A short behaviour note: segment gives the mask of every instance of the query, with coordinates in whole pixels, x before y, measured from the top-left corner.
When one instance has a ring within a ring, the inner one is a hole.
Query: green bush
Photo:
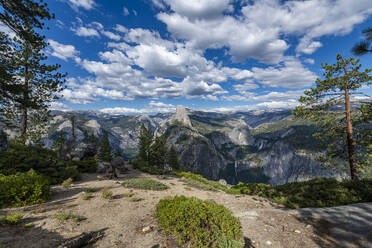
[[[273,186],[261,184],[248,183],[248,184],[241,183],[235,186],[234,189],[239,190],[241,194],[257,195],[271,199],[275,202],[279,203],[291,208],[318,207],[327,207],[344,205],[361,202],[372,202],[372,180],[370,179],[338,181],[334,179],[323,179],[316,179],[304,182],[296,182],[278,186]]]
[[[15,225],[19,224],[22,220],[23,218],[23,214],[21,213],[13,213],[4,217],[0,216],[0,223],[11,225]]]
[[[0,174],[0,207],[15,206],[15,207],[36,204],[46,202],[50,194],[50,189],[49,182],[41,176],[31,169],[31,170],[25,173],[16,173],[15,175],[11,175],[7,176]]]
[[[95,173],[97,168],[97,162],[94,158],[90,158],[86,160],[76,161],[70,161],[71,166],[75,166],[80,173]]]
[[[87,219],[83,216],[69,214],[63,213],[58,213],[53,216],[54,218],[60,221],[73,220],[75,222],[80,222],[84,220],[85,220]]]
[[[62,182],[61,186],[64,188],[66,188],[66,189],[70,187],[73,181],[73,179],[71,178],[70,178],[66,179],[66,180]]]
[[[101,193],[103,198],[106,199],[112,199],[113,197],[113,192],[109,190],[109,189],[105,187],[102,191]]]
[[[91,193],[86,193],[85,191],[82,195],[82,199],[84,200],[88,200],[93,197]]]
[[[147,178],[138,178],[136,179],[131,179],[127,180],[122,183],[122,186],[130,188],[134,188],[148,190],[155,190],[159,191],[168,189],[168,187],[164,184],[155,180]]]
[[[241,245],[229,246],[232,247],[245,247],[241,242],[242,236],[241,225],[238,219],[233,216],[230,211],[223,206],[209,201],[200,200],[194,197],[190,198],[183,196],[174,196],[176,197],[162,199],[156,206],[156,211],[155,215],[158,219],[159,226],[164,229],[167,235],[175,235],[179,244],[188,244],[192,247],[198,248],[211,247],[230,247],[225,245],[233,242]]]
[[[75,180],[79,180],[80,178],[78,167],[70,162],[58,160],[56,153],[52,150],[38,146],[17,144],[14,142],[10,142],[10,148],[6,151],[0,151],[0,173],[6,175],[11,175],[20,172],[26,172],[32,169],[49,180],[51,184],[58,184],[71,177]]]

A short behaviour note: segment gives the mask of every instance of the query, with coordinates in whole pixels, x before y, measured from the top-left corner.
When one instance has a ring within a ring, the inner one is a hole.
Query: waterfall
[[[237,162],[236,160],[234,166],[236,177],[237,178],[238,177],[237,172]]]

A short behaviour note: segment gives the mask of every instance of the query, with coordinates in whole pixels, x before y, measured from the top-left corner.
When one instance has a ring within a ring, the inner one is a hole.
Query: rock
[[[272,244],[272,242],[270,241],[266,241],[265,244],[271,246]]]
[[[301,231],[296,229],[294,232],[297,233],[299,233],[300,235]]]
[[[8,141],[6,133],[1,129],[0,130],[0,150],[2,151],[6,151],[8,148]]]
[[[142,232],[147,233],[145,232],[149,232],[153,230],[153,226],[147,226],[143,228],[142,231]]]
[[[226,180],[224,179],[220,179],[219,182],[221,185],[226,186],[227,184]]]
[[[82,160],[95,156],[97,153],[97,149],[95,145],[93,144],[81,142],[82,143],[75,144],[74,147],[71,152],[70,155],[73,159],[74,160]]]
[[[188,112],[185,107],[181,106],[177,106],[176,108],[176,112],[175,113],[172,117],[172,121],[176,121],[179,122],[188,127],[192,127],[191,121],[188,115]]]
[[[121,157],[115,157],[112,161],[113,166],[116,168],[117,172],[122,173],[124,173],[128,171],[128,167],[127,169],[124,159]]]
[[[309,224],[307,225],[306,226],[307,229],[313,227]]]

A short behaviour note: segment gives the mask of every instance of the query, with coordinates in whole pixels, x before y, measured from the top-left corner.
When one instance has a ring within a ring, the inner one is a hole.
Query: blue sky
[[[351,47],[362,38],[362,30],[372,26],[372,0],[319,0],[297,1],[262,0],[120,0],[112,1],[96,0],[48,0],[50,11],[56,14],[56,19],[47,23],[49,27],[45,34],[50,44],[48,62],[61,64],[63,72],[68,72],[67,88],[63,93],[64,99],[52,105],[55,109],[98,110],[108,113],[133,114],[142,113],[172,112],[177,104],[199,110],[224,111],[287,108],[294,107],[304,90],[312,86],[316,78],[321,76],[321,62],[334,63],[338,52],[347,57],[351,56]],[[371,55],[366,55],[360,58],[365,68],[372,68]],[[371,92],[371,88],[364,91]]]

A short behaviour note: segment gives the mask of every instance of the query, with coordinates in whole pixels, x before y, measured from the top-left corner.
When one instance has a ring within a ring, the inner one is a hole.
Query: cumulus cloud
[[[92,22],[88,24],[84,24],[82,20],[79,18],[77,18],[77,21],[71,29],[76,35],[84,37],[100,37],[100,33],[101,34],[112,40],[119,41],[121,38],[121,36],[110,31],[105,30],[103,25],[101,23],[97,22]],[[118,25],[113,29],[115,30],[119,29],[120,32],[124,26]]]
[[[144,108],[133,108],[121,107],[105,108],[100,110],[101,112],[109,114],[147,114],[164,113],[168,113],[175,112],[176,106],[175,106],[171,104],[166,104],[162,102],[160,102],[150,101],[149,106],[150,107]]]
[[[95,1],[93,0],[67,0],[70,5],[75,9],[82,8],[88,10],[89,10],[93,9],[96,5]]]
[[[68,58],[75,58],[78,56],[79,52],[80,51],[77,51],[73,45],[65,45],[53,40],[49,39],[47,42],[49,43],[50,47],[50,48],[48,51],[49,54],[53,56],[57,57],[65,61],[67,61]]]

